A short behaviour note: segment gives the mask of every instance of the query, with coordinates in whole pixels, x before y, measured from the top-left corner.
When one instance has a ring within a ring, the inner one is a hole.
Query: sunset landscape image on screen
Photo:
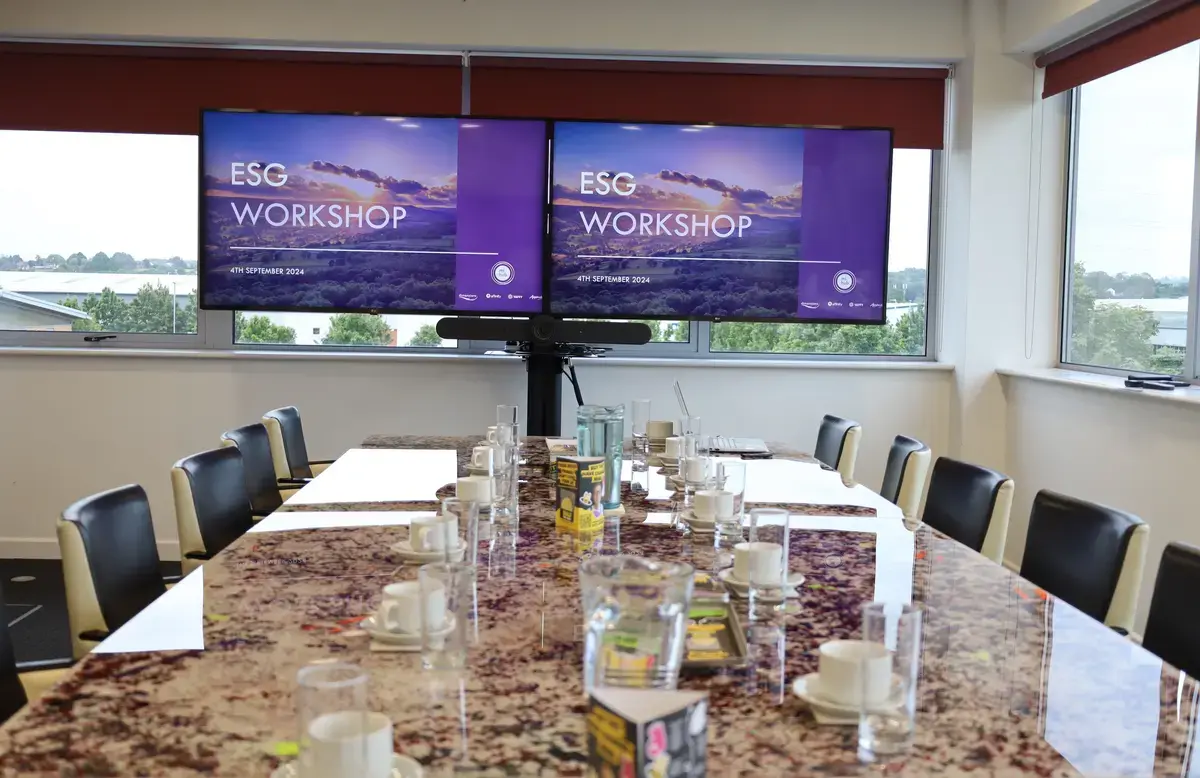
[[[559,122],[555,125],[552,206],[552,301],[554,312],[596,316],[638,312],[642,315],[718,317],[786,318],[796,315],[800,266],[804,148],[804,131],[790,128],[729,127]]]

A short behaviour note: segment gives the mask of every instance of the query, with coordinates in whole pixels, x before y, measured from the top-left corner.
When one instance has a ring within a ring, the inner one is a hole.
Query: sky
[[[1111,274],[1146,272],[1155,277],[1188,276],[1190,265],[1193,188],[1195,172],[1197,101],[1200,72],[1200,43],[1193,43],[1085,85],[1081,90],[1078,139],[1078,169],[1074,237],[1076,261],[1082,261],[1087,270],[1102,270]]]
[[[89,133],[0,131],[0,169],[8,174],[0,182],[0,254],[19,254],[28,260],[37,255],[107,252],[125,251],[137,259],[178,257],[196,260],[198,203],[197,198],[198,143],[196,137]],[[922,267],[926,264],[931,151],[899,149],[894,152],[889,268]]]
[[[719,204],[722,198],[720,191],[689,184],[663,180],[659,175],[663,169],[713,179],[730,186],[763,190],[772,195],[786,195],[803,179],[803,132],[782,128],[689,126],[646,124],[566,123],[555,125],[555,183],[577,190],[580,186],[579,171],[631,172],[639,183],[663,191],[689,195],[711,206]]]

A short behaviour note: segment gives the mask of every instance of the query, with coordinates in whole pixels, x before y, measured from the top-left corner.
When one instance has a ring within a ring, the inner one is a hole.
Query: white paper
[[[457,481],[457,452],[453,450],[351,449],[286,501],[289,505],[366,502],[435,501],[437,489]]]
[[[317,511],[298,511],[294,512],[276,512],[258,522],[249,532],[254,533],[318,529],[375,526],[407,526],[415,518],[435,515],[435,511],[416,511],[410,512],[386,511],[335,512]]]

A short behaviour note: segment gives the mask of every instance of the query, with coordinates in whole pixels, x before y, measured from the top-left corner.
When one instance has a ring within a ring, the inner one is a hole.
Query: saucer
[[[665,465],[669,467],[676,468],[678,467],[679,459],[678,457],[673,457],[663,454],[659,454],[658,459]]]
[[[814,672],[794,680],[792,687],[794,694],[811,707],[822,712],[838,716],[857,716],[861,710],[856,706],[849,706],[821,697],[815,692],[816,684],[819,674]],[[898,708],[902,702],[896,678],[893,678],[893,691],[891,697],[879,705],[888,708]]]
[[[423,769],[419,762],[409,757],[394,753],[391,773],[389,778],[423,778]],[[299,765],[294,761],[283,764],[271,773],[271,778],[300,778]]]
[[[410,645],[415,644],[419,646],[422,640],[422,634],[400,633],[392,632],[379,628],[376,624],[374,614],[363,619],[359,625],[370,637],[381,642],[403,645]],[[444,637],[450,634],[455,628],[455,618],[453,614],[447,614],[445,624],[439,629],[431,633],[431,637]]]
[[[733,567],[722,569],[718,574],[718,578],[738,594],[742,596],[747,596],[750,584],[733,577]],[[804,582],[805,576],[801,573],[793,572],[788,575],[788,590],[785,595],[790,599],[798,596],[796,589]]]
[[[389,548],[400,557],[402,562],[409,564],[424,564],[445,561],[447,554],[443,551],[414,551],[409,540],[401,540]],[[466,545],[461,543],[457,548],[450,551],[449,558],[451,562],[461,562],[465,555]]]

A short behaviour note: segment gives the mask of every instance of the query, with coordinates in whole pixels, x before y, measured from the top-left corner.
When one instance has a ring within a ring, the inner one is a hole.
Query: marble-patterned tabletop
[[[425,764],[426,775],[583,776],[586,750],[576,571],[582,554],[625,553],[686,560],[703,569],[714,564],[712,538],[684,537],[672,526],[645,522],[664,507],[626,489],[626,513],[586,548],[554,530],[545,444],[528,438],[517,527],[499,527],[480,549],[478,633],[468,671],[456,676],[423,672],[416,655],[372,652],[355,620],[373,610],[386,583],[415,577],[415,568],[400,565],[387,548],[408,531],[392,525],[247,534],[204,566],[204,650],[88,655],[59,686],[0,727],[0,776],[267,776],[280,762],[280,745],[296,740],[292,695],[297,669],[314,660],[343,659],[359,663],[372,674],[372,705],[394,719],[396,748]],[[681,685],[710,693],[708,768],[711,776],[834,775],[1188,775],[1200,695],[1192,682],[1132,643],[927,526],[908,532],[898,519],[879,519],[865,508],[803,505],[800,494],[790,509],[802,515],[791,566],[807,575],[800,592],[803,612],[755,630],[749,667],[683,679]],[[824,641],[858,633],[860,605],[873,599],[913,600],[925,607],[926,621],[919,685],[916,741],[909,754],[882,766],[857,763],[854,727],[820,726],[790,690],[791,680],[816,668],[815,648]],[[371,437],[363,446],[456,451],[462,468],[474,439]],[[415,503],[327,503],[328,511],[430,510],[437,493]]]

